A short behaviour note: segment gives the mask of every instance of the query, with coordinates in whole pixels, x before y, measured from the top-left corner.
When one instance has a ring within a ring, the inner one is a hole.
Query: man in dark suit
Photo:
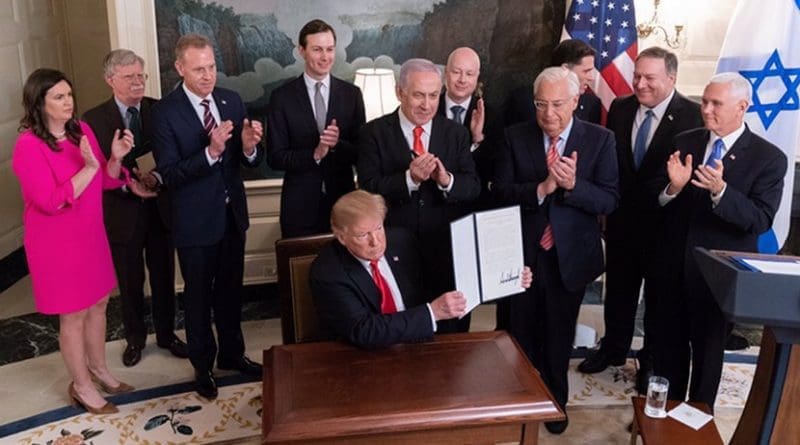
[[[595,56],[595,50],[583,41],[576,39],[569,39],[561,42],[553,49],[550,66],[561,66],[571,70],[578,76],[581,85],[578,106],[573,115],[584,121],[596,124],[601,124],[602,108],[601,100],[590,89],[594,87],[596,70],[594,66]],[[506,127],[516,123],[529,121],[535,118],[536,112],[531,99],[533,90],[528,86],[513,90],[506,104]]]
[[[435,295],[454,288],[449,229],[449,223],[470,211],[470,204],[479,195],[480,185],[470,151],[470,136],[464,127],[444,117],[436,115],[442,87],[440,70],[431,62],[424,59],[411,59],[402,64],[397,92],[401,107],[395,112],[365,124],[359,137],[358,178],[362,189],[384,196],[389,208],[386,222],[389,227],[405,227],[416,235],[422,247],[422,261],[425,277],[430,280],[427,286]],[[456,325],[439,325],[439,331],[453,331]]]
[[[105,155],[109,156],[115,130],[130,129],[134,136],[134,147],[123,160],[123,165],[130,171],[136,172],[142,182],[159,195],[154,199],[144,199],[123,188],[104,192],[103,199],[104,218],[119,284],[123,324],[127,344],[121,360],[125,366],[134,366],[140,361],[147,335],[144,300],[145,262],[147,266],[152,294],[152,317],[158,346],[169,350],[174,356],[187,358],[186,344],[175,336],[174,252],[169,231],[169,205],[166,190],[159,188],[156,171],[142,171],[137,164],[137,157],[150,156],[152,135],[151,110],[157,100],[144,96],[145,85],[144,60],[130,50],[118,49],[107,54],[103,62],[104,76],[113,93],[111,98],[86,112],[82,117],[92,128]]]
[[[323,249],[312,264],[310,279],[316,309],[324,328],[342,339],[363,348],[381,347],[401,342],[416,342],[430,339],[436,330],[436,321],[460,316],[466,311],[466,300],[460,291],[446,292],[429,303],[429,295],[422,286],[422,272],[414,238],[406,229],[398,228],[384,230],[383,221],[387,211],[385,201],[380,195],[359,190],[343,195],[332,208],[331,223],[336,239]]]
[[[315,19],[304,25],[299,34],[298,51],[305,61],[305,71],[301,76],[274,90],[271,96],[267,127],[267,161],[271,168],[285,171],[281,195],[280,221],[282,238],[330,232],[329,220],[331,206],[342,195],[354,189],[353,167],[357,156],[356,137],[365,120],[364,104],[360,90],[352,84],[333,77],[330,72],[335,62],[336,48],[336,33],[325,21]]]
[[[159,171],[171,193],[173,236],[185,284],[184,299],[188,353],[196,374],[197,392],[203,397],[214,399],[217,395],[217,388],[212,371],[215,358],[219,369],[233,369],[256,376],[261,376],[261,366],[247,358],[240,324],[245,236],[249,224],[246,198],[239,165],[254,166],[259,162],[262,151],[256,148],[264,131],[259,122],[248,120],[243,102],[236,92],[216,87],[216,67],[213,46],[205,36],[187,33],[177,41],[175,67],[184,82],[159,102],[154,110],[154,151]],[[212,311],[219,341],[219,352],[211,327]]]
[[[752,90],[750,83],[738,73],[719,73],[712,78],[703,92],[701,110],[705,127],[681,133],[675,139],[676,150],[666,162],[659,201],[665,212],[660,254],[669,260],[669,279],[663,281],[672,298],[658,299],[656,309],[664,317],[657,327],[658,333],[654,372],[669,378],[669,399],[684,400],[689,385],[688,399],[714,406],[721,375],[725,341],[730,327],[697,266],[694,251],[696,247],[740,251],[757,251],[758,236],[770,228],[780,203],[787,166],[786,156],[779,148],[751,132],[744,122],[744,116],[749,106]],[[689,380],[691,355],[691,383]]]
[[[575,73],[562,67],[551,67],[545,69],[534,81],[536,120],[507,127],[505,131],[505,146],[497,160],[495,181],[492,189],[501,205],[521,205],[525,263],[534,265],[535,284],[526,292],[506,299],[509,306],[507,326],[538,370],[561,407],[565,408],[568,395],[567,373],[579,309],[587,285],[603,272],[603,253],[597,216],[612,212],[618,203],[617,182],[618,178],[614,136],[610,131],[574,118],[573,113],[577,107],[580,84]],[[567,428],[568,420],[545,423],[551,433],[560,434]]]
[[[635,61],[633,83],[634,94],[614,99],[608,115],[607,128],[615,133],[620,182],[620,206],[606,218],[606,294],[604,302],[605,335],[598,349],[577,367],[583,373],[598,373],[611,365],[618,366],[624,364],[630,348],[641,287],[645,280],[645,345],[637,355],[640,365],[636,386],[640,392],[645,393],[648,379],[652,372],[651,342],[653,318],[657,316],[655,299],[662,289],[647,278],[653,270],[663,267],[652,249],[658,241],[656,230],[660,213],[656,195],[660,192],[655,182],[673,149],[673,137],[680,132],[702,126],[699,105],[674,90],[679,62],[674,54],[657,46],[642,50]]]

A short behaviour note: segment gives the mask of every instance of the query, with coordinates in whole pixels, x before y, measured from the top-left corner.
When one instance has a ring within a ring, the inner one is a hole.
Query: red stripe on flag
[[[631,87],[626,80],[618,70],[614,63],[607,65],[607,67],[600,73],[616,96],[620,96],[633,93]]]
[[[630,45],[628,49],[626,51],[630,58],[635,61],[637,56],[638,56],[638,42],[634,42],[634,43]]]

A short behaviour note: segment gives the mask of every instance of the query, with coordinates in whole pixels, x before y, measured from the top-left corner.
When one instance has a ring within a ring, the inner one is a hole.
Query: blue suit
[[[564,146],[564,157],[577,150],[576,184],[572,191],[559,188],[539,205],[536,188],[548,175],[543,133],[534,120],[506,127],[504,148],[499,154],[496,165],[496,174],[492,189],[500,205],[521,205],[521,210],[525,263],[534,267],[534,280],[531,288],[502,302],[509,307],[509,319],[497,321],[506,325],[539,370],[555,398],[563,408],[567,397],[567,371],[578,312],[586,286],[603,272],[604,265],[600,226],[596,217],[612,212],[618,204],[618,170],[613,133],[603,128],[574,118],[572,128]],[[553,227],[554,247],[547,252],[538,245],[548,222]]]
[[[219,357],[226,362],[244,355],[244,344],[240,326],[245,232],[249,225],[246,198],[240,171],[240,165],[255,166],[263,155],[261,148],[252,164],[244,157],[241,139],[242,125],[246,115],[244,104],[235,92],[219,88],[213,89],[212,96],[223,122],[228,119],[234,123],[234,130],[219,161],[209,166],[205,151],[210,142],[197,113],[182,87],[178,87],[160,101],[153,111],[154,135],[153,150],[159,171],[171,191],[173,237],[185,283],[184,295],[187,341],[190,360],[197,371],[206,372],[211,370],[217,350],[211,326],[211,308],[219,337]]]

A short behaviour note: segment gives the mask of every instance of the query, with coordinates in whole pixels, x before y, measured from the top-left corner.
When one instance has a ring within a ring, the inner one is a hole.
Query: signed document
[[[456,289],[462,292],[467,300],[467,313],[480,304],[525,291],[521,284],[521,276],[524,266],[520,210],[518,206],[473,213],[451,223],[451,238]]]

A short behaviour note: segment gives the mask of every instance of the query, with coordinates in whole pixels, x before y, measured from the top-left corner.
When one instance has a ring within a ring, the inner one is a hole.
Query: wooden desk
[[[723,443],[721,437],[713,419],[697,431],[685,425],[670,417],[660,419],[648,417],[644,412],[646,398],[635,395],[632,399],[634,414],[630,444],[635,445],[637,436],[641,433],[643,445],[715,445]],[[702,403],[689,402],[690,405],[707,413],[711,410],[706,404]],[[671,410],[682,402],[673,400],[667,400],[667,411]]]
[[[349,444],[486,444],[508,441],[519,441],[525,444],[537,444],[539,421],[564,420],[564,415],[543,383],[538,373],[508,334],[500,331],[443,335],[430,342],[400,345],[378,350],[363,350],[338,342],[328,342],[275,346],[264,352],[264,364],[262,444],[300,443]]]

